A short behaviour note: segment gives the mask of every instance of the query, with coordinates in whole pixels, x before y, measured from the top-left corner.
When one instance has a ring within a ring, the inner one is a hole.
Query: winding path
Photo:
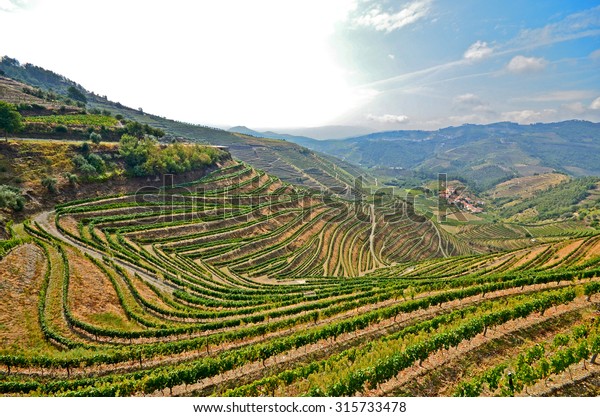
[[[56,227],[54,220],[55,214],[55,210],[41,212],[34,217],[34,221],[48,233],[54,237],[76,248],[83,253],[87,254],[97,260],[102,260],[102,257],[108,255],[100,251],[61,233]],[[158,287],[163,291],[171,293],[178,288],[172,286],[155,276],[150,274],[143,269],[123,260],[109,256],[112,261],[123,268],[132,275],[136,274],[143,279],[153,285]]]

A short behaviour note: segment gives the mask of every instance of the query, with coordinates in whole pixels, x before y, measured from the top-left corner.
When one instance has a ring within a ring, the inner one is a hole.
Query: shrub
[[[68,180],[71,185],[74,185],[78,183],[79,181],[79,179],[77,175],[76,174],[67,172],[67,173],[64,174],[65,178]]]
[[[56,193],[57,191],[57,182],[56,178],[50,177],[44,177],[41,182],[43,186],[47,188],[50,193]]]
[[[91,132],[89,136],[90,139],[93,143],[98,144],[101,142],[102,138],[103,137],[99,134],[94,132]]]
[[[96,171],[100,174],[104,173],[106,169],[106,165],[104,160],[97,154],[92,153],[87,156],[87,162],[94,167]]]
[[[86,162],[80,166],[78,168],[81,173],[86,177],[92,177],[98,174],[97,170],[90,164]]]
[[[21,194],[19,189],[5,185],[0,185],[0,208],[9,208],[14,210],[19,211],[23,209],[25,205],[25,198]]]

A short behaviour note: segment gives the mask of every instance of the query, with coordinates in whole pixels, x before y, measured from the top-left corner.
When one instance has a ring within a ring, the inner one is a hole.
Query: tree
[[[6,141],[8,138],[8,134],[13,133],[21,129],[22,125],[21,119],[21,115],[17,111],[14,105],[1,101],[0,102],[0,128],[4,133]]]
[[[129,168],[133,168],[146,162],[150,153],[157,147],[156,141],[147,137],[143,138],[133,135],[125,134],[121,137],[119,149],[120,155],[124,158],[125,162]]]

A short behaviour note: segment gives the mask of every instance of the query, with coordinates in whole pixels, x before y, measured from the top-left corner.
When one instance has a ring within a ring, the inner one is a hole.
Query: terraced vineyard
[[[554,236],[533,246],[501,252],[474,255],[465,241],[450,235],[412,212],[411,205],[401,200],[380,204],[367,200],[346,200],[294,187],[242,163],[231,163],[196,181],[167,188],[148,188],[135,194],[68,202],[10,231],[16,242],[0,263],[1,282],[0,335],[2,339],[0,393],[7,395],[121,396],[138,395],[289,395],[490,395],[551,394],[597,376],[599,366],[593,363],[600,348],[598,311],[600,235],[586,234],[573,238]]]
[[[64,234],[81,243],[130,262],[144,269],[164,276],[192,273],[202,276],[214,275],[226,280],[239,280],[243,277],[356,276],[381,266],[410,259],[416,260],[459,253],[447,238],[438,232],[434,224],[422,218],[420,223],[408,217],[404,206],[377,207],[360,201],[350,202],[286,185],[275,178],[244,164],[236,164],[222,169],[197,182],[184,184],[160,194],[154,192],[104,199],[90,203],[64,205],[57,208],[55,226]]]
[[[485,248],[496,251],[501,250],[511,250],[521,248],[538,244],[540,240],[543,241],[560,240],[566,237],[581,237],[593,235],[595,231],[579,222],[571,221],[556,221],[552,222],[529,224],[502,223],[494,224],[483,224],[463,226],[457,235],[459,239],[466,240]]]

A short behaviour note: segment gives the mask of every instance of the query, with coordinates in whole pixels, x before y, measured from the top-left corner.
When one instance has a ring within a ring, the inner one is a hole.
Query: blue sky
[[[347,121],[359,119],[366,111],[372,122],[397,127],[433,128],[466,123],[486,123],[503,120],[527,123],[578,118],[600,120],[600,27],[600,9],[598,1],[504,1],[500,2],[476,1],[432,1],[405,2],[361,2],[352,14],[354,23],[340,28],[336,35],[337,50],[345,66],[352,69],[353,81],[372,91],[372,98],[362,109],[345,114]],[[398,15],[412,6],[412,14]]]
[[[150,1],[0,0],[0,53],[59,72],[98,93],[131,106],[179,120],[218,126],[246,125],[253,128],[284,128],[326,125],[355,125],[377,130],[425,128],[430,129],[466,123],[488,123],[505,120],[528,123],[575,119],[600,121],[600,1],[547,1],[422,0],[404,1],[366,0],[258,0]]]

